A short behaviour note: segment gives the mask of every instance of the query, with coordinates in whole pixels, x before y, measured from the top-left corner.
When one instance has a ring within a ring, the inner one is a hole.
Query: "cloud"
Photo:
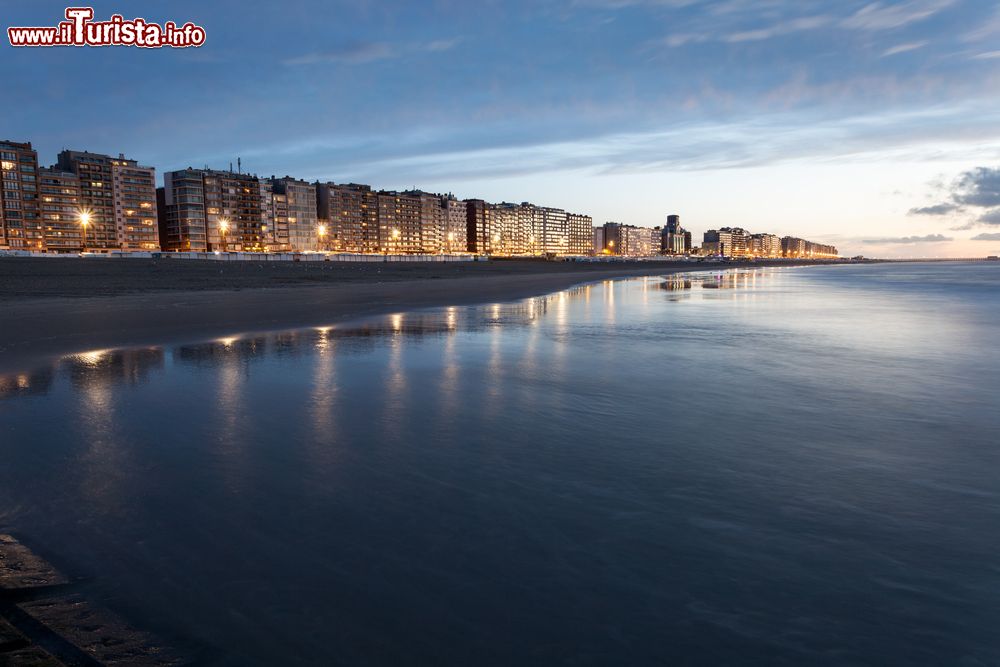
[[[968,230],[980,225],[1000,225],[1000,167],[978,167],[962,173],[949,185],[943,187],[948,193],[947,200],[933,205],[909,209],[909,215],[946,215],[971,208],[978,218],[963,225],[951,229],[956,230]]]
[[[901,44],[890,48],[883,52],[882,56],[886,57],[908,52],[922,48],[928,44],[927,40],[926,41],[917,42]]]
[[[946,215],[962,209],[958,205],[950,203],[941,203],[935,205],[913,208],[908,211],[908,215],[930,215],[935,216]]]
[[[875,31],[895,29],[926,19],[954,4],[955,0],[915,0],[896,4],[888,4],[880,2],[874,2],[864,7],[842,22],[844,28],[871,31]]]
[[[930,234],[925,236],[917,236],[899,237],[875,239],[866,239],[861,242],[868,244],[905,244],[928,243],[935,243],[952,241],[953,238],[938,234]]]
[[[422,46],[422,50],[430,52],[444,52],[452,49],[462,42],[462,37],[456,37],[458,38],[435,40],[427,43]]]
[[[978,207],[989,207],[1000,206],[1000,168],[979,167],[962,174],[955,183],[952,198],[956,203]]]
[[[723,37],[723,41],[734,43],[766,40],[778,36],[820,28],[830,24],[831,17],[823,15],[801,17],[781,22],[762,28],[728,34]]]
[[[970,240],[977,241],[1000,241],[1000,233],[981,233],[971,238]]]
[[[402,57],[408,53],[441,53],[453,49],[464,40],[460,37],[446,39],[438,39],[425,42],[398,45],[394,47],[385,42],[368,42],[347,44],[329,51],[311,53],[284,60],[284,65],[295,66],[325,64],[340,64],[359,65],[384,60]]]
[[[774,3],[762,10],[760,3],[729,2],[709,10],[710,19],[687,27],[694,28],[667,35],[660,43],[672,48],[711,41],[738,43],[768,40],[777,37],[825,28],[838,28],[849,31],[875,32],[897,29],[928,18],[955,4],[956,0],[910,0],[895,4],[873,2],[848,15],[818,14],[793,15],[796,10],[801,10],[802,5]],[[927,45],[927,41],[901,43],[888,49],[881,55],[890,56],[921,48]],[[768,19],[761,23],[761,17]]]
[[[983,52],[972,56],[972,59],[981,60],[1000,59],[1000,50],[994,50],[996,51]]]
[[[330,51],[310,53],[284,60],[284,65],[295,66],[333,63],[344,64],[363,64],[391,58],[394,54],[390,45],[384,42],[364,42],[340,46]]]
[[[1000,225],[1000,208],[996,208],[986,212],[977,219],[979,223],[987,225]]]

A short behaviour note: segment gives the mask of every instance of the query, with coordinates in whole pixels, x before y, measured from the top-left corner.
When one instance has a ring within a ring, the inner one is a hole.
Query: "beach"
[[[193,341],[242,333],[327,325],[380,314],[434,307],[508,301],[554,292],[584,282],[635,276],[768,265],[790,266],[826,263],[790,260],[722,263],[664,262],[581,263],[522,260],[440,263],[354,263],[332,262],[292,263],[78,258],[6,258],[0,261],[0,305],[4,313],[0,336],[0,372],[24,371],[54,356],[99,349]]]

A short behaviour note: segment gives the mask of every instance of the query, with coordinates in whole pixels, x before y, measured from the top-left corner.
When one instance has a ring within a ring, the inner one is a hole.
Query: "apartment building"
[[[80,183],[79,207],[88,214],[90,223],[87,227],[87,246],[89,250],[153,250],[160,247],[157,220],[155,170],[151,167],[145,167],[121,154],[117,157],[84,151],[66,150],[58,154],[53,170],[76,174]]]
[[[44,250],[44,235],[38,207],[38,164],[37,153],[29,142],[0,141],[0,248]]]
[[[44,247],[47,252],[80,252],[86,250],[85,228],[81,223],[80,182],[76,174],[55,169],[40,168],[38,172],[39,202],[40,217],[44,228]]]

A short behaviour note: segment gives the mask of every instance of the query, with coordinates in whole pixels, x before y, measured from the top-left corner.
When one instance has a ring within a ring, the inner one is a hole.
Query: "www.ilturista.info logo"
[[[56,27],[10,27],[6,30],[12,47],[101,46],[131,46],[143,48],[157,48],[168,47],[175,48],[200,47],[206,40],[206,29],[189,22],[179,26],[171,20],[162,25],[149,22],[142,18],[127,20],[115,13],[108,21],[93,21],[94,11],[91,7],[70,7],[65,10],[66,21],[61,21]]]

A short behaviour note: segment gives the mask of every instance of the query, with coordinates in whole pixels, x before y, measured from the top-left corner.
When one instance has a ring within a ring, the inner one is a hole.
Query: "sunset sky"
[[[62,147],[127,154],[162,171],[188,166],[226,168],[240,156],[246,170],[267,175],[369,183],[378,188],[419,188],[496,201],[526,201],[591,214],[597,224],[612,220],[653,227],[678,212],[698,243],[703,230],[728,225],[836,244],[843,254],[877,256],[977,256],[1000,253],[1000,3],[984,0],[718,0],[577,0],[400,2],[295,0],[276,2],[92,2],[98,20],[118,13],[159,23],[191,21],[207,28],[207,43],[199,49],[72,48],[20,49],[0,45],[4,100],[0,138],[32,141],[47,166]],[[67,5],[47,0],[3,0],[0,23],[9,26],[56,25]]]

